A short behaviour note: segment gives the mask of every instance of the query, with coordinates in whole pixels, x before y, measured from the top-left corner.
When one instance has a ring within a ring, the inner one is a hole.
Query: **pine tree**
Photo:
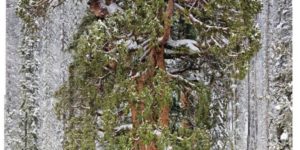
[[[69,79],[56,94],[59,101],[56,106],[57,115],[64,120],[66,125],[65,132],[66,138],[64,142],[65,149],[95,149],[97,142],[106,149],[139,149],[144,150],[167,149],[210,149],[212,142],[212,137],[210,131],[214,120],[210,115],[210,85],[214,82],[214,78],[221,78],[225,76],[231,78],[242,79],[247,70],[247,63],[259,48],[259,34],[255,26],[254,20],[261,7],[257,0],[122,0],[112,0],[108,1],[100,0],[96,2],[90,1],[91,10],[83,20],[79,30],[69,48],[74,60],[69,68]],[[202,78],[201,73],[209,74],[210,79]]]

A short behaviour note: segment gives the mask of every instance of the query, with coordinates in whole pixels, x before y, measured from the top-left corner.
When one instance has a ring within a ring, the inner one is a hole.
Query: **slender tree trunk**
[[[168,0],[168,4],[166,12],[166,17],[164,20],[164,34],[162,39],[160,42],[160,47],[156,53],[156,58],[157,56],[156,63],[156,64],[160,69],[165,70],[166,66],[165,68],[164,53],[164,46],[167,42],[169,39],[171,32],[171,19],[173,15],[174,7],[174,0]],[[164,105],[160,114],[160,123],[163,127],[167,128],[169,125],[169,115],[170,107],[167,103],[165,106]]]
[[[151,52],[150,53],[150,60],[153,66],[158,68],[162,70],[166,70],[166,68],[164,58],[164,47],[168,40],[170,36],[171,32],[171,19],[173,15],[174,5],[174,0],[168,0],[168,3],[166,13],[166,18],[164,18],[164,34],[161,41],[159,43],[159,47],[157,48],[152,48]],[[134,128],[138,128],[138,127],[140,123],[137,119],[137,116],[139,113],[143,115],[144,103],[142,102],[137,105],[131,104],[132,121],[133,123]],[[138,92],[142,91],[145,85],[145,82],[149,79],[155,76],[155,71],[150,69],[143,74],[137,80],[137,90]],[[159,116],[159,122],[162,127],[167,128],[169,125],[169,117],[170,107],[167,103],[166,105],[162,107],[161,112]],[[150,142],[150,144],[148,145],[144,145],[141,140],[138,140],[134,142],[135,146],[134,145],[135,149],[148,150],[156,150],[157,148],[154,141]]]

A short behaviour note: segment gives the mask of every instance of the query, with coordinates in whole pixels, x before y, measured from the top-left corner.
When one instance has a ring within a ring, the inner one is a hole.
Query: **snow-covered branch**
[[[183,77],[179,75],[177,75],[171,74],[167,72],[168,75],[172,78],[174,78],[183,82],[191,87],[195,87],[197,86],[193,83],[192,83]]]
[[[126,124],[119,126],[115,128],[114,129],[116,133],[118,133],[122,131],[129,130],[130,130],[134,127],[133,126],[132,124]]]
[[[171,37],[167,42],[168,45],[172,47],[177,48],[181,46],[184,46],[188,48],[190,50],[188,51],[190,54],[199,53],[200,53],[200,49],[197,46],[198,42],[197,44],[197,41],[189,39],[176,40],[172,40]]]
[[[223,27],[208,25],[194,17],[192,14],[189,14],[188,16],[192,23],[196,23],[207,28],[208,29],[214,29],[221,30],[225,30],[225,31],[229,29],[227,27]],[[185,8],[180,5],[177,3],[175,3],[175,7],[182,12],[185,12]]]

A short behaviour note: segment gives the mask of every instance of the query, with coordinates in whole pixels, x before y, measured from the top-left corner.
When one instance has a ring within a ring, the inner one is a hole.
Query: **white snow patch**
[[[276,111],[277,110],[280,110],[282,108],[280,107],[282,106],[279,105],[275,106]]]
[[[282,134],[280,137],[281,140],[284,141],[288,140],[288,133],[285,132],[283,133]]]
[[[126,41],[126,45],[128,49],[135,49],[139,48],[139,47],[136,41],[131,40],[127,40],[129,41]]]
[[[158,136],[161,136],[162,132],[161,134],[161,131],[156,129],[155,131],[154,129],[154,134]]]
[[[169,45],[173,47],[177,47],[184,46],[188,47],[190,51],[188,52],[193,53],[198,53],[200,52],[199,48],[195,45],[197,45],[197,41],[188,39],[177,40],[173,40],[170,38],[167,43]]]
[[[126,124],[122,125],[118,127],[114,128],[116,132],[118,132],[122,130],[126,130],[134,128],[133,127],[133,125],[131,124]]]
[[[167,146],[165,150],[173,150],[172,146],[168,145],[170,146]]]
[[[107,5],[107,9],[110,15],[111,14],[112,14],[118,11],[123,11],[122,8],[121,8],[115,3],[111,3],[108,7]]]

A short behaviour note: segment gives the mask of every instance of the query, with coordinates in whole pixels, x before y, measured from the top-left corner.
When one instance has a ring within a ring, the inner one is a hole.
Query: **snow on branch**
[[[112,14],[118,11],[123,12],[123,9],[120,7],[114,2],[113,2],[108,5],[105,4],[105,0],[100,0],[99,3],[100,1],[100,6],[106,8],[109,14]]]
[[[195,45],[197,45],[197,41],[189,39],[176,40],[172,40],[171,37],[167,42],[168,45],[175,48],[182,46],[186,46],[189,50],[189,53],[192,54],[196,53],[200,53],[200,49]]]
[[[131,130],[133,127],[133,125],[131,124],[126,124],[119,126],[115,128],[114,129],[116,133],[120,133],[118,132],[126,130]]]
[[[191,87],[195,87],[197,86],[193,83],[192,83],[183,77],[179,75],[170,74],[169,72],[166,73],[172,78],[174,78],[183,82]]]
[[[214,29],[221,30],[225,30],[225,31],[229,29],[227,27],[223,27],[208,25],[204,23],[196,18],[191,14],[188,15],[190,16],[188,16],[192,23],[197,23],[201,25],[202,26],[206,27],[208,29]],[[184,7],[181,6],[177,3],[175,3],[175,7],[182,12],[186,12],[185,11]]]

